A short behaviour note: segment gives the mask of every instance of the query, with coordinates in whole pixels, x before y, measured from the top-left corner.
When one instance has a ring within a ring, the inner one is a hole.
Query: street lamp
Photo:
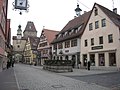
[[[79,4],[77,4],[77,8],[75,10],[77,16],[79,17],[80,15],[80,11],[83,11],[79,8]]]

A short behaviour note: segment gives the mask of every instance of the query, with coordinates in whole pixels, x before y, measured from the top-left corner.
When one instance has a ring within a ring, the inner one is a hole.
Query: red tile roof
[[[79,32],[74,34],[63,37],[59,38],[55,38],[52,43],[62,42],[62,41],[73,38],[79,37],[83,32],[88,19],[90,15],[91,11],[85,13],[84,14],[69,21],[66,25],[58,34],[61,34],[67,31],[69,31],[73,29],[77,28],[82,25],[82,26],[79,31]]]
[[[48,43],[50,43],[54,40],[56,33],[57,35],[59,31],[52,30],[48,29],[43,29],[42,32],[44,32],[45,37],[46,36]]]

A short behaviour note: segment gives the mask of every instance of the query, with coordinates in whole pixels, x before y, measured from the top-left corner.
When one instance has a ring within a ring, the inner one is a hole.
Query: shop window
[[[105,60],[104,53],[100,54],[99,55],[99,66],[105,66]]]
[[[85,66],[86,68],[87,64],[87,54],[83,54],[83,66]]]
[[[59,60],[59,56],[57,56],[57,60]]]
[[[68,55],[67,57],[66,55],[65,60],[69,60]]]
[[[116,54],[114,53],[109,53],[109,66],[116,66]]]
[[[60,60],[63,60],[61,55]]]
[[[53,59],[55,60],[55,55]]]
[[[90,58],[91,66],[95,66],[95,54],[90,54]]]

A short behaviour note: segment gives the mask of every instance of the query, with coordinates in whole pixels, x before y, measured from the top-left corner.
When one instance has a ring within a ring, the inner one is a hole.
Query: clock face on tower
[[[27,8],[27,0],[15,0],[15,9],[26,10]]]

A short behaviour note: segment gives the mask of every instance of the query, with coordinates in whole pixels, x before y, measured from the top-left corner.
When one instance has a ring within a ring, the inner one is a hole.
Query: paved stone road
[[[117,88],[115,89],[120,90],[120,72],[112,72],[110,73],[99,74],[93,75],[77,76],[67,76],[81,81],[82,81],[90,83],[96,83],[98,85],[110,88]]]
[[[50,72],[46,71],[43,70],[39,68],[35,68],[32,66],[20,64],[16,64],[14,68],[15,72],[16,79],[18,83],[18,86],[20,90],[111,90],[105,87],[99,86],[93,83],[92,84],[88,83],[78,80],[73,79],[68,77],[62,76],[55,73]]]

